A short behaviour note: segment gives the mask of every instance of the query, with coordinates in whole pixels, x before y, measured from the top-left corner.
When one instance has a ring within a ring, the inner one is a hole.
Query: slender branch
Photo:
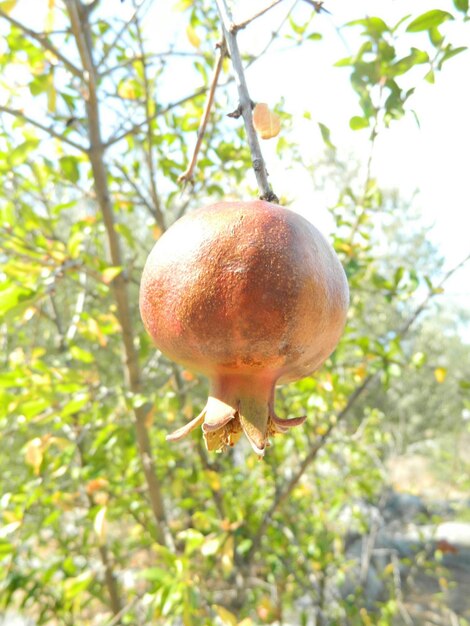
[[[152,217],[155,217],[154,211],[152,206],[150,202],[143,194],[139,186],[133,178],[131,178],[123,166],[115,161],[114,165],[121,173],[127,182],[132,188]]]
[[[266,530],[274,514],[291,493],[326,442],[337,425],[345,418],[369,386],[379,378],[379,371],[367,376],[361,384],[352,393],[349,397],[346,405],[330,423],[324,434],[319,437],[300,465],[298,470],[277,494],[271,506],[265,514],[254,536],[252,545],[246,556],[246,561],[249,562],[260,544]],[[402,328],[398,331],[397,336],[401,338],[405,337],[411,327],[419,316],[425,309],[431,300],[438,292],[431,290],[410,316]],[[445,274],[438,284],[438,288],[442,287],[454,273],[470,260],[470,253],[465,258]]]
[[[114,615],[112,619],[104,624],[104,626],[114,626],[118,625],[121,621],[122,617],[133,608],[142,600],[141,596],[137,595],[125,606],[115,615]]]
[[[86,153],[88,149],[80,144],[70,139],[66,136],[54,130],[54,128],[50,126],[46,126],[24,114],[20,109],[14,109],[0,105],[0,112],[3,112],[18,118],[38,128],[52,137],[57,139],[69,145],[82,152]]]
[[[283,0],[275,0],[263,9],[262,9],[251,17],[241,22],[232,25],[232,31],[237,32],[242,29],[243,29],[253,21],[267,12],[272,8],[281,2]]]
[[[53,45],[46,36],[27,27],[9,15],[4,10],[0,9],[0,17],[6,19],[10,24],[19,29],[28,37],[35,40],[44,48],[48,50],[61,61],[70,72],[76,76],[82,78],[82,71],[77,67]]]
[[[429,291],[427,296],[417,308],[399,331],[398,336],[402,337],[406,334],[411,326],[427,306],[429,302],[438,293],[433,289]],[[470,253],[465,257],[455,266],[446,273],[436,286],[435,289],[441,289],[450,278],[454,274],[470,260]]]
[[[128,30],[130,26],[136,19],[139,13],[145,4],[145,0],[139,5],[138,5],[134,12],[128,21],[124,23],[120,30],[117,33],[114,39],[103,55],[99,61],[96,65],[96,67],[102,67],[107,59],[112,50],[114,49],[124,33]]]
[[[232,61],[233,66],[236,76],[236,81],[239,97],[239,106],[244,120],[248,143],[251,151],[253,167],[258,185],[261,199],[278,202],[278,198],[274,193],[269,185],[267,169],[262,154],[258,138],[253,124],[252,115],[251,99],[249,94],[240,53],[238,45],[232,17],[229,9],[226,0],[216,0],[217,7],[222,21],[225,37]]]
[[[211,111],[215,93],[221,70],[223,65],[223,61],[226,55],[226,46],[224,41],[223,41],[217,45],[218,52],[214,68],[209,91],[198,134],[196,143],[191,161],[184,173],[178,178],[178,182],[183,183],[189,182],[193,177],[198,156],[202,143]]]
[[[170,56],[172,57],[176,56],[183,57],[200,58],[204,56],[201,52],[181,51],[175,51],[170,49],[166,51],[148,54],[145,55],[145,60],[149,61]],[[118,70],[123,69],[137,62],[141,62],[143,59],[141,55],[136,55],[120,63],[105,69],[99,73],[100,78],[108,75]]]
[[[148,77],[147,64],[146,60],[143,40],[139,21],[137,15],[135,19],[136,25],[137,37],[140,50],[145,97],[145,112],[147,124],[146,128],[147,140],[147,144],[145,152],[147,166],[150,185],[150,193],[154,209],[153,216],[161,231],[165,231],[166,227],[163,213],[161,207],[161,201],[157,190],[156,177],[156,171],[153,153],[153,149],[151,117],[151,104],[152,96]]]
[[[278,26],[274,29],[269,40],[263,49],[256,56],[251,58],[247,64],[245,69],[247,69],[253,65],[253,63],[265,55],[274,42],[279,36],[280,32],[291,15],[293,11],[299,0],[294,0],[294,2],[289,9]]]
[[[65,0],[71,23],[72,29],[80,55],[82,64],[88,79],[88,97],[86,107],[90,145],[89,158],[93,174],[97,200],[103,218],[109,246],[111,262],[113,266],[123,266],[124,262],[119,239],[116,229],[112,202],[108,185],[108,174],[105,164],[105,147],[101,139],[100,107],[97,89],[97,71],[93,60],[91,44],[91,30],[87,15],[79,0]],[[146,404],[133,408],[137,444],[147,486],[150,503],[155,520],[160,543],[171,546],[173,542],[167,526],[165,509],[159,481],[157,477],[146,421],[150,406]],[[121,328],[123,345],[125,356],[125,373],[128,385],[133,396],[142,392],[140,364],[134,341],[135,337],[125,275],[121,272],[111,283],[117,308],[117,315]]]
[[[100,557],[104,568],[106,586],[109,594],[112,613],[116,616],[121,614],[122,604],[117,583],[117,581],[112,564],[109,558],[108,548],[104,545],[100,545],[99,548]],[[93,506],[92,501],[89,507]],[[119,623],[119,621],[114,623]]]
[[[107,140],[104,144],[104,148],[106,149],[126,138],[128,136],[134,134],[142,129],[149,121],[151,122],[159,116],[165,114],[171,110],[193,99],[202,94],[206,93],[207,89],[203,87],[193,93],[167,105],[166,107],[156,110],[149,120],[145,119],[142,121],[125,130],[118,134],[116,133]]]

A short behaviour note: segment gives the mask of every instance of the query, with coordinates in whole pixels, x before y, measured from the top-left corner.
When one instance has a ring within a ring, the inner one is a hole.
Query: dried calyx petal
[[[269,444],[269,437],[279,433],[284,434],[291,428],[303,424],[307,416],[285,419],[279,418],[268,404],[261,405],[257,408],[251,397],[246,404],[243,398],[237,403],[237,408],[233,408],[222,401],[210,396],[206,405],[202,412],[190,422],[167,436],[167,441],[178,441],[201,425],[205,442],[209,451],[221,452],[228,447],[233,447],[238,441],[242,433],[246,435],[253,449],[258,456],[263,456]],[[246,417],[239,409],[245,404]]]

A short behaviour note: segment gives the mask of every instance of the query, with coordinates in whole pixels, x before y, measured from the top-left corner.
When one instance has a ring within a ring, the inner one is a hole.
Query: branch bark
[[[46,126],[24,114],[21,110],[9,108],[10,107],[0,106],[0,112],[3,112],[20,119],[38,128],[52,137],[57,139],[67,144],[84,153],[87,153],[88,148],[70,139],[66,136],[54,130],[54,127]]]
[[[105,164],[105,146],[101,139],[100,109],[97,88],[97,71],[92,57],[91,31],[87,14],[79,0],[65,0],[71,22],[72,30],[80,55],[81,61],[87,77],[88,95],[86,107],[90,145],[89,154],[98,204],[102,214],[107,236],[112,266],[123,266],[123,259],[119,239],[115,228],[114,213],[107,180],[107,172]],[[160,484],[156,475],[155,464],[152,456],[151,445],[145,421],[150,408],[147,404],[133,409],[137,443],[145,477],[151,506],[157,527],[160,543],[172,546],[172,539],[167,529],[166,514]],[[112,285],[117,308],[117,315],[121,328],[125,359],[125,373],[128,386],[134,395],[141,393],[141,377],[138,356],[134,343],[134,332],[125,275],[121,273],[113,280]]]
[[[260,198],[272,202],[278,202],[278,198],[274,193],[268,181],[268,175],[257,135],[253,125],[251,100],[246,81],[240,53],[238,46],[236,34],[237,29],[227,4],[226,0],[216,0],[216,2],[223,26],[225,38],[232,61],[233,66],[236,76],[236,81],[239,98],[239,105],[244,121],[248,142],[252,157],[252,162],[260,194]]]
[[[197,139],[192,158],[190,164],[183,174],[179,177],[178,182],[182,183],[186,183],[192,180],[200,149],[206,129],[213,103],[215,92],[218,82],[224,59],[226,55],[226,48],[225,41],[222,41],[218,46],[218,53],[215,64],[205,108],[198,133]]]

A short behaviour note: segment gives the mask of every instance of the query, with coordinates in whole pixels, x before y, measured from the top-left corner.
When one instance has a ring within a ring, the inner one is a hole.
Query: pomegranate
[[[143,322],[157,347],[170,358],[210,378],[210,393],[206,406],[197,417],[167,437],[171,441],[179,440],[201,424],[208,450],[222,451],[227,446],[233,446],[244,432],[258,456],[263,454],[271,436],[303,423],[305,417],[281,419],[274,412],[274,392],[276,384],[295,380],[309,375],[320,366],[336,347],[344,327],[348,303],[348,286],[343,269],[335,253],[317,229],[301,216],[283,207],[263,201],[234,201],[218,203],[196,210],[179,219],[157,242],[149,256],[143,272],[140,293],[140,309]]]

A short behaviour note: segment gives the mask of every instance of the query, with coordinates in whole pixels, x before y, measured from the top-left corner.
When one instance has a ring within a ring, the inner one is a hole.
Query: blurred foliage
[[[0,521],[0,609],[18,608],[42,624],[225,624],[243,626],[270,623],[391,625],[398,604],[393,568],[384,572],[389,598],[370,607],[358,579],[346,596],[340,592],[351,575],[344,544],[351,527],[340,515],[354,501],[376,502],[385,485],[384,464],[387,455],[424,437],[435,438],[442,430],[463,429],[462,411],[469,411],[470,361],[454,318],[429,313],[407,329],[421,302],[439,296],[440,264],[420,231],[404,234],[401,224],[408,219],[400,198],[379,188],[368,166],[355,172],[336,159],[328,128],[319,124],[328,155],[324,165],[335,182],[338,200],[331,210],[334,226],[332,240],[346,270],[351,290],[350,320],[342,344],[319,373],[279,391],[279,414],[310,414],[306,426],[287,437],[276,439],[262,464],[242,445],[224,455],[207,455],[198,433],[178,446],[165,441],[166,433],[193,416],[205,402],[206,382],[156,353],[140,322],[137,308],[139,276],[147,253],[164,229],[183,213],[209,200],[248,193],[246,179],[252,164],[242,125],[226,118],[231,72],[227,62],[192,185],[182,191],[177,182],[190,157],[203,109],[220,29],[214,1],[177,1],[181,28],[163,49],[149,37],[145,2],[125,20],[115,15],[112,2],[43,2],[31,28],[22,1],[0,2],[0,94],[0,174],[3,192],[0,202],[0,308],[1,322],[0,427],[2,435]],[[443,36],[447,20],[467,19],[468,3],[458,0],[453,14],[438,10],[407,17],[391,27],[378,17],[360,18],[348,26],[362,28],[359,50],[337,64],[349,68],[362,115],[351,116],[351,129],[369,128],[371,147],[378,133],[405,114],[410,96],[422,77],[431,82],[449,59],[462,51]],[[321,46],[321,18],[306,2],[288,10],[281,30],[272,39]],[[277,145],[285,161],[301,159],[289,136],[289,112],[275,108],[287,123]],[[358,512],[355,529],[366,534],[369,522]],[[145,437],[149,438],[155,464],[149,468]],[[428,43],[414,48],[415,36],[427,32]],[[184,94],[175,82],[184,62]],[[410,72],[413,87],[401,86]],[[105,207],[112,207],[111,225]]]

